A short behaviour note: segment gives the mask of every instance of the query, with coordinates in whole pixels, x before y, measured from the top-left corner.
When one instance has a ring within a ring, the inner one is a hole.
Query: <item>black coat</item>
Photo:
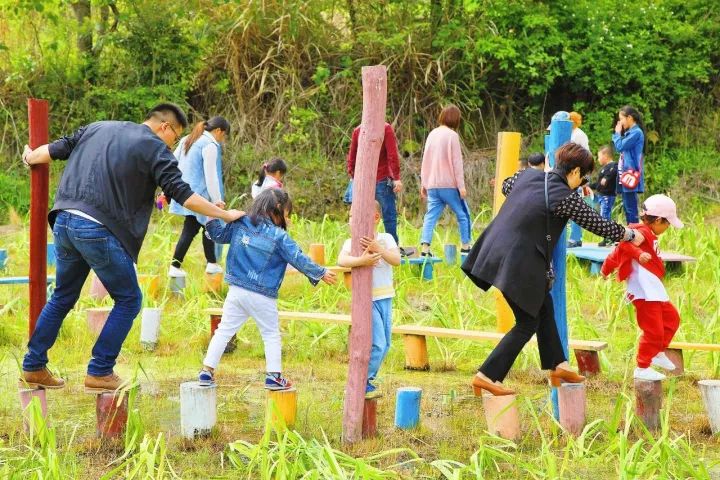
[[[461,268],[474,283],[484,290],[494,286],[526,312],[534,316],[538,314],[546,294],[546,252],[547,248],[546,233],[546,211],[544,191],[545,172],[534,169],[526,169],[519,174],[501,209],[476,242]],[[550,211],[572,193],[564,176],[554,171],[548,174],[548,191]],[[550,234],[552,238],[549,252],[550,256],[568,220],[550,215]]]

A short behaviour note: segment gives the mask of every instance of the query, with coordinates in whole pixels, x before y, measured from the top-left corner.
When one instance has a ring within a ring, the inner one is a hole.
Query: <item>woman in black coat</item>
[[[554,386],[562,382],[577,383],[584,381],[584,377],[571,370],[561,344],[554,317],[553,303],[549,292],[548,275],[553,250],[568,221],[572,220],[585,229],[602,237],[617,241],[642,242],[642,236],[636,231],[600,217],[575,191],[587,181],[586,176],[595,168],[591,153],[579,145],[568,143],[556,150],[556,167],[550,173],[527,168],[504,181],[502,189],[507,198],[501,209],[476,242],[461,268],[473,282],[485,291],[494,286],[502,292],[515,316],[516,324],[503,338],[480,368],[472,383],[475,393],[485,390],[495,395],[509,395],[515,392],[501,384],[524,345],[536,333],[542,368],[550,371],[550,380]]]

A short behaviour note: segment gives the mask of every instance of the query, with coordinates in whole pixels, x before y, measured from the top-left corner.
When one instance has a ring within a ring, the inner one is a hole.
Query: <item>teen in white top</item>
[[[374,267],[372,279],[372,301],[384,299],[393,298],[395,294],[393,283],[393,277],[392,266],[386,262],[382,257]],[[397,243],[391,235],[383,232],[377,234],[377,240],[383,249],[398,249]],[[342,246],[341,253],[350,254],[351,250],[351,239],[347,239]]]
[[[275,178],[270,175],[266,175],[264,180],[261,186],[258,186],[256,182],[253,182],[251,189],[251,195],[254,200],[259,194],[268,189],[275,188],[282,188],[281,184]]]
[[[577,144],[583,147],[590,152],[589,141],[588,136],[579,127],[572,130],[570,142]]]

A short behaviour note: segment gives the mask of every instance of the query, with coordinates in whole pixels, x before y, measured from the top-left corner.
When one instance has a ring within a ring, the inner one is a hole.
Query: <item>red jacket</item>
[[[399,157],[396,137],[391,125],[389,123],[385,123],[384,137],[377,167],[377,182],[389,177],[395,180],[400,180],[400,174]],[[350,176],[354,177],[355,166],[359,139],[360,127],[356,127],[353,132],[350,149],[347,159],[347,170]]]
[[[665,274],[665,268],[664,263],[659,255],[657,247],[657,238],[650,228],[643,224],[633,224],[628,226],[639,231],[645,239],[641,246],[636,246],[630,242],[620,242],[605,260],[601,268],[601,272],[605,277],[618,269],[618,281],[622,281],[626,280],[632,271],[632,259],[639,262],[639,258],[642,253],[649,253],[651,256],[651,261],[641,265],[662,280]]]

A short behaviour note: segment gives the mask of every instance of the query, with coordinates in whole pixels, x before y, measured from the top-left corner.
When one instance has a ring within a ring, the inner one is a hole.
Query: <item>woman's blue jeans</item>
[[[471,240],[471,223],[469,210],[466,201],[460,197],[459,190],[454,188],[436,188],[427,190],[427,212],[424,218],[421,237],[421,243],[431,244],[434,228],[447,205],[454,213],[458,222],[462,244],[469,244]]]
[[[104,226],[62,210],[57,216],[53,231],[57,259],[56,276],[56,287],[52,296],[41,312],[34,332],[28,344],[28,350],[23,361],[23,370],[34,371],[43,369],[48,362],[47,352],[55,343],[62,323],[79,298],[84,282],[92,268],[115,302],[103,329],[95,343],[87,371],[88,375],[103,376],[112,373],[118,355],[135,318],[141,310],[142,298],[133,261],[117,238]]]

